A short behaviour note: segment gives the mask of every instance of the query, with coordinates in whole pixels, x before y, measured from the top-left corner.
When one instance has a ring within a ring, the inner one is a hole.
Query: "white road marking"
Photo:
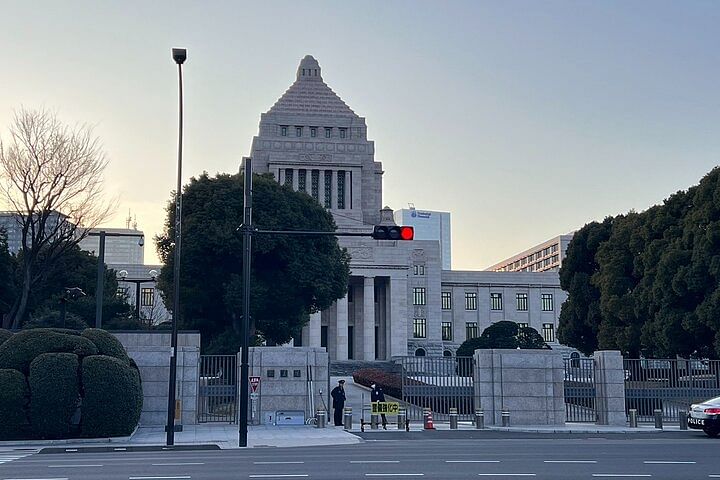
[[[64,478],[24,478],[20,479],[14,478],[7,478],[4,480],[70,480],[66,477],[62,477]]]
[[[397,460],[363,460],[359,461],[350,461],[351,464],[361,464],[388,463],[399,463],[399,461]]]
[[[500,461],[498,460],[447,460],[444,462],[449,463],[500,463]]]
[[[16,453],[6,452],[4,450],[0,456],[0,464],[8,463],[31,455],[37,451],[28,452],[26,451],[22,453]]]
[[[183,462],[181,463],[155,463],[150,465],[155,466],[180,466],[199,465],[205,465],[205,463],[203,462]]]
[[[642,463],[647,464],[696,464],[696,462],[694,461],[645,461]]]
[[[253,464],[258,465],[267,465],[286,464],[303,464],[306,462],[302,461],[255,461],[257,462],[253,462]]]
[[[128,480],[172,480],[187,479],[191,479],[191,476],[130,476]]]
[[[652,477],[652,475],[650,474],[592,474],[593,477],[611,477],[615,478],[630,477]]]
[[[424,474],[422,473],[366,473],[365,476],[380,476],[384,477],[389,476],[424,476]]]
[[[591,460],[545,460],[544,463],[568,463],[589,464],[593,464],[597,463],[597,461]]]
[[[72,468],[91,467],[102,467],[105,465],[99,464],[78,464],[74,465],[48,465],[48,468]]]
[[[78,452],[78,449],[65,449],[66,452]]]
[[[480,476],[536,476],[536,474],[534,473],[481,473],[477,475]]]
[[[307,474],[258,474],[254,475],[249,475],[249,478],[278,478],[299,477],[309,477],[309,475]]]
[[[713,478],[720,478],[720,474],[712,474],[708,475],[708,477]]]

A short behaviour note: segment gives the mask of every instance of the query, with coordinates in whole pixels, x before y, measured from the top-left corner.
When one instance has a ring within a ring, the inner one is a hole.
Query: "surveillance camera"
[[[182,65],[185,61],[187,57],[186,49],[173,48],[172,51],[172,55],[173,59],[178,65]]]
[[[141,236],[139,240],[138,241],[138,245],[141,247],[145,246],[144,245],[144,236]]]

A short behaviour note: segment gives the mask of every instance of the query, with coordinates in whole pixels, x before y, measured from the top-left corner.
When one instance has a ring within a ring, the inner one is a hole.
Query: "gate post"
[[[596,394],[596,403],[597,423],[601,425],[607,425],[622,426],[626,425],[625,398],[625,376],[622,357],[620,351],[598,351],[593,354],[594,364],[594,382]]]

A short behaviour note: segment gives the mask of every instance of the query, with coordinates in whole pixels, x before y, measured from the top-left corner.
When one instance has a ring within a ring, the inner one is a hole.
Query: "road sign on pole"
[[[249,376],[249,381],[252,393],[256,393],[260,383],[260,377],[258,376]]]

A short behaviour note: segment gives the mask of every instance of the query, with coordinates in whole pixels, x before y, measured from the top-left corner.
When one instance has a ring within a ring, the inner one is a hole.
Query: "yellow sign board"
[[[397,415],[399,410],[399,402],[371,402],[371,414],[375,415],[378,414]]]

